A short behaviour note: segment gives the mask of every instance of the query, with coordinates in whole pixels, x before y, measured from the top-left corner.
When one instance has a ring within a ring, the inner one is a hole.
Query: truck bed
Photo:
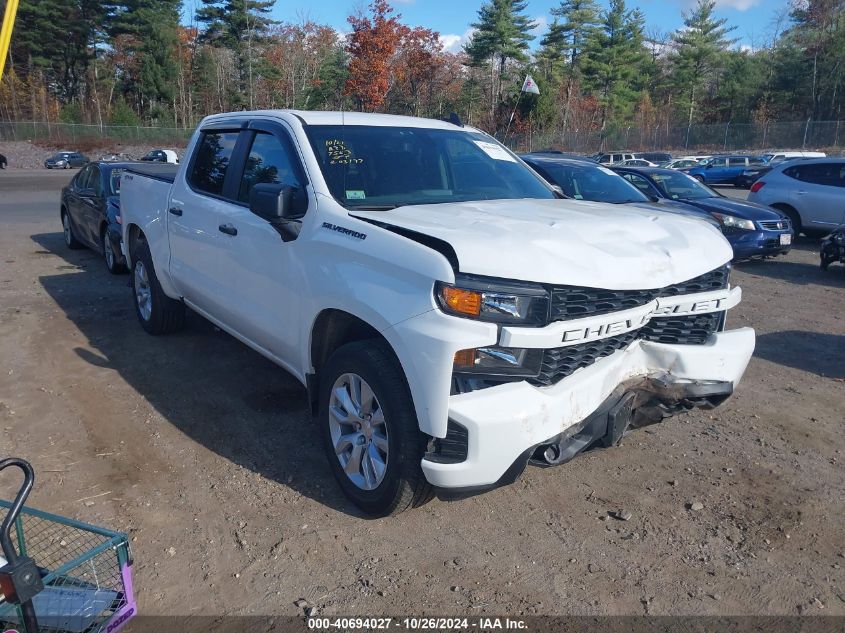
[[[174,181],[179,168],[178,164],[165,163],[149,162],[147,163],[139,163],[126,168],[124,171],[133,173],[145,176],[172,184]]]

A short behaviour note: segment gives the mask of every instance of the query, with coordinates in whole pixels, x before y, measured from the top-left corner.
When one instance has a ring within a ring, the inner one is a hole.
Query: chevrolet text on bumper
[[[329,465],[345,495],[367,513],[384,516],[424,503],[436,487],[455,495],[512,482],[529,462],[547,466],[563,463],[591,446],[614,446],[629,429],[659,422],[675,412],[721,404],[737,387],[755,346],[753,329],[725,330],[726,313],[741,300],[741,290],[729,284],[732,249],[716,227],[700,220],[630,207],[562,199],[508,150],[478,130],[451,123],[414,118],[350,113],[267,111],[216,115],[202,121],[180,166],[171,172],[141,168],[124,175],[121,190],[123,245],[132,273],[133,296],[139,321],[150,334],[163,334],[180,329],[188,306],[294,375],[305,385]]]

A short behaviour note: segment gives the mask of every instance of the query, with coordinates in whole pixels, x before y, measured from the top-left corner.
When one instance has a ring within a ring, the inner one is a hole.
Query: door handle
[[[238,232],[236,228],[231,224],[222,224],[218,227],[220,232],[233,236],[236,236]]]
[[[170,213],[176,216],[182,216],[183,212],[181,208],[179,207],[174,207],[176,206],[168,208],[169,213]]]
[[[808,192],[805,190],[799,190],[798,189],[797,194],[802,195],[804,195]]]

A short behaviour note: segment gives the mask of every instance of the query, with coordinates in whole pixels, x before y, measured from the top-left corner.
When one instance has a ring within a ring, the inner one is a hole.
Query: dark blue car
[[[114,274],[126,272],[125,261],[121,247],[121,222],[119,193],[121,173],[137,163],[125,162],[108,162],[100,161],[90,163],[77,173],[62,190],[60,213],[66,245],[72,249],[87,247],[99,252],[103,255],[107,269]]]
[[[688,204],[644,193],[608,168],[589,159],[542,152],[520,155],[525,162],[549,183],[559,188],[566,197],[578,200],[638,206],[649,210],[673,213],[701,218],[716,226],[717,222],[709,215]]]
[[[716,156],[703,160],[700,165],[685,171],[700,182],[708,184],[728,184],[739,185],[739,180],[742,174],[746,169],[766,166],[762,158],[751,156],[738,155],[736,156]]]
[[[718,221],[723,233],[733,247],[735,260],[781,255],[790,251],[793,235],[791,223],[787,216],[777,210],[758,204],[725,197],[693,178],[675,170],[656,168],[619,168],[613,169],[647,195],[683,202],[694,207]]]

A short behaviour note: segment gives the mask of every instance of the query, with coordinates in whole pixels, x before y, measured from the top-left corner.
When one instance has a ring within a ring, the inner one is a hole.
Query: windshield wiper
[[[349,208],[351,210],[366,211],[382,211],[391,210],[396,208],[401,205],[394,204],[389,205],[357,205]]]

